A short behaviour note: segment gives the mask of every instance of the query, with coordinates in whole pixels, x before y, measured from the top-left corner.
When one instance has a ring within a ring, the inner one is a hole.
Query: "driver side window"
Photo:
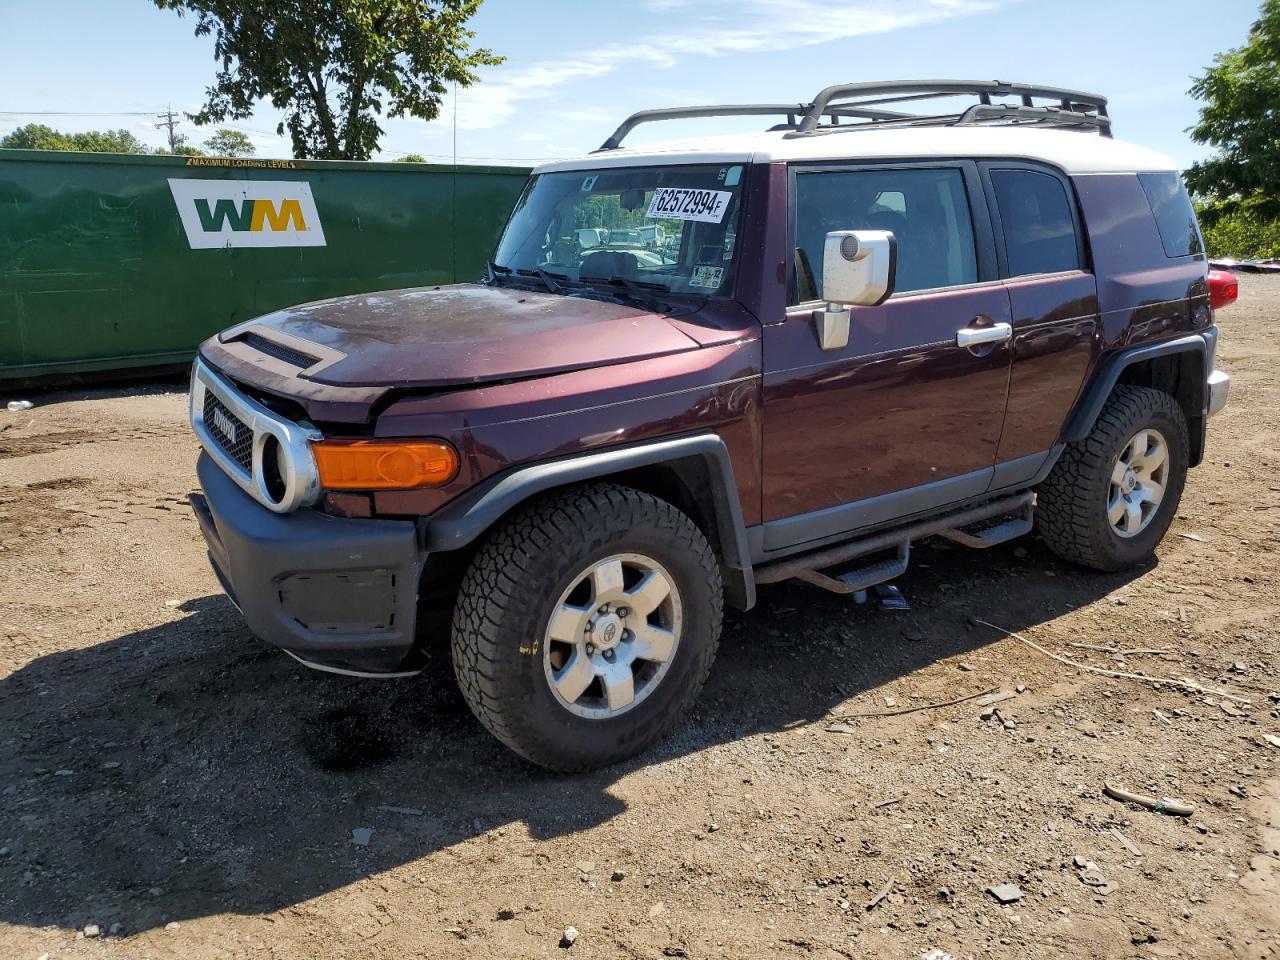
[[[965,183],[960,169],[928,168],[915,170],[840,170],[801,173],[796,176],[796,222],[793,275],[789,304],[822,300],[822,267],[826,233],[830,231],[855,229],[888,230],[894,234],[897,246],[897,293],[902,293],[977,282],[976,248]]]

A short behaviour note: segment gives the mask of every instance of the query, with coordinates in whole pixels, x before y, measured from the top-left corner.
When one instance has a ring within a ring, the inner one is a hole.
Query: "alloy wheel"
[[[1134,435],[1121,452],[1112,470],[1107,503],[1107,515],[1113,531],[1122,538],[1130,538],[1145,530],[1157,512],[1163,499],[1168,478],[1169,448],[1165,437],[1157,430],[1145,427]]]
[[[557,700],[570,712],[589,719],[609,719],[625,713],[650,695],[666,674],[679,645],[682,623],[682,603],[673,578],[658,561],[639,554],[627,553],[608,557],[590,565],[574,577],[555,605],[543,642],[544,673]]]

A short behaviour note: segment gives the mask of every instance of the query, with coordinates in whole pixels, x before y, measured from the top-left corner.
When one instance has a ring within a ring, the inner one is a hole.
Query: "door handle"
[[[1012,336],[1012,326],[1007,323],[996,323],[988,326],[978,327],[968,327],[958,330],[956,336],[957,347],[968,348],[1010,340]]]

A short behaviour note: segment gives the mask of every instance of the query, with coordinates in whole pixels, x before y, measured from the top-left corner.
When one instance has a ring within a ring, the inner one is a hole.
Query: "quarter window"
[[[790,303],[799,303],[822,298],[822,269],[826,233],[836,230],[864,229],[892,231],[897,243],[897,293],[974,283],[977,279],[974,235],[963,176],[959,170],[946,168],[815,172],[799,174],[796,179],[796,246],[794,250],[794,280]]]
[[[1203,243],[1197,224],[1193,207],[1180,176],[1175,173],[1138,174],[1154,216],[1166,255],[1171,258],[1199,254],[1204,250]]]
[[[995,170],[990,175],[995,194],[1003,233],[1010,277],[1081,269],[1079,246],[1069,200],[1063,182],[1055,176],[1027,170]]]

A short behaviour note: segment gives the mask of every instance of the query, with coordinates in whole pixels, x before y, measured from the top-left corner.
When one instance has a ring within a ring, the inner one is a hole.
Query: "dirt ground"
[[[1068,567],[1030,539],[979,553],[930,542],[900,583],[912,612],[894,613],[793,584],[763,589],[756,612],[729,616],[715,672],[691,720],[649,757],[598,775],[558,778],[528,767],[492,740],[465,709],[442,651],[419,679],[378,683],[310,672],[250,637],[212,577],[184,497],[193,485],[194,446],[179,384],[38,395],[35,410],[0,414],[0,958],[410,958],[427,957],[768,958],[1071,957],[1280,957],[1280,747],[1264,739],[1280,730],[1280,278],[1244,277],[1241,304],[1221,314],[1220,362],[1234,377],[1231,405],[1212,424],[1206,463],[1192,474],[1180,512],[1156,562],[1126,575],[1098,575]],[[1079,672],[971,619],[1017,631],[1062,656],[1108,669],[1196,679],[1249,702]],[[1122,803],[1103,795],[1104,781],[1195,805],[1185,820]],[[937,703],[994,688],[1017,693],[991,710],[974,701],[894,716],[866,715]],[[1003,906],[986,889],[1008,882],[1022,898]],[[568,925],[580,932],[571,948],[559,946]]]

